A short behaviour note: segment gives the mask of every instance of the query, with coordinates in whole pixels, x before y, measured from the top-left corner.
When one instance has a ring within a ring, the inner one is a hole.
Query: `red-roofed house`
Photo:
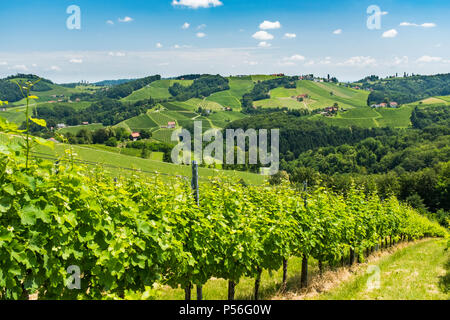
[[[131,134],[131,137],[133,141],[137,141],[140,137],[140,133],[134,132]]]
[[[172,129],[174,129],[176,126],[176,122],[168,122],[168,124],[167,128]]]
[[[398,103],[396,102],[390,102],[390,107],[393,108],[397,108],[398,107]]]

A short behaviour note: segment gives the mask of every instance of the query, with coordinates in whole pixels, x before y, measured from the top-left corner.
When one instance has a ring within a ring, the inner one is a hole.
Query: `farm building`
[[[390,102],[388,105],[387,103],[375,104],[371,105],[372,108],[385,108],[389,106],[391,108],[398,108],[398,106],[399,106],[397,102]]]
[[[303,101],[305,99],[309,98],[309,95],[307,94],[299,94],[301,95],[293,96],[292,97],[292,98],[297,100],[299,101]]]
[[[337,111],[339,111],[339,107],[331,106],[333,107],[329,107],[325,108],[325,111],[329,113],[339,112]]]
[[[137,141],[140,137],[140,133],[136,132],[134,132],[131,134],[131,138],[133,141]]]
[[[176,126],[176,122],[168,122],[167,128],[170,129],[174,129]]]
[[[61,124],[57,124],[57,128],[59,129],[66,128],[66,125],[62,123]]]
[[[396,102],[390,102],[390,104],[389,104],[391,108],[397,108],[398,107],[398,103]]]

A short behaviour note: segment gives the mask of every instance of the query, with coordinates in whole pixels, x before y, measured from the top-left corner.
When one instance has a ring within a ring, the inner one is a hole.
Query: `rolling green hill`
[[[286,107],[289,109],[307,109],[311,110],[318,109],[322,109],[331,106],[335,103],[338,103],[340,107],[346,109],[362,107],[366,106],[367,97],[369,93],[365,91],[356,90],[343,87],[330,83],[321,83],[305,80],[298,80],[296,89],[288,89],[281,87],[274,89],[270,91],[270,99],[255,101],[254,104],[257,107],[267,108]],[[299,103],[295,97],[302,94],[306,94],[310,97]]]
[[[178,83],[184,86],[189,86],[194,82],[191,80],[158,80],[145,87],[133,92],[132,94],[122,99],[122,100],[127,101],[134,101],[143,100],[151,98],[156,99],[166,99],[172,97],[168,90],[174,83]]]
[[[71,147],[76,155],[76,159],[97,163],[99,166],[103,166],[115,176],[126,175],[132,174],[132,172],[120,168],[127,168],[145,171],[142,173],[155,178],[155,172],[172,176],[178,175],[183,176],[190,177],[192,170],[190,166],[178,165],[148,159],[144,159],[89,147],[90,148],[76,145],[72,145]],[[199,170],[200,179],[205,180],[215,177],[225,177],[238,179],[242,179],[248,183],[253,184],[260,184],[264,183],[266,178],[264,176],[247,172],[232,171],[204,168],[200,167]],[[43,155],[53,157],[63,157],[69,146],[62,144],[56,144],[54,150],[47,147],[39,146],[34,150],[39,156]],[[0,133],[0,144],[5,143],[10,139],[4,134]],[[114,166],[119,168],[112,168],[109,166]],[[13,139],[22,139],[17,137]]]

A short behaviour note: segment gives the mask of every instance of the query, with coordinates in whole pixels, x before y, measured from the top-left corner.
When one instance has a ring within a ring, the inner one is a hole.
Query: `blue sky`
[[[444,0],[379,0],[303,1],[275,0],[139,0],[135,1],[103,0],[24,0],[20,1],[0,0],[0,77],[18,72],[35,73],[59,82],[69,82],[82,80],[95,81],[106,79],[139,77],[154,74],[172,76],[189,73],[251,74],[270,73],[334,75],[344,81],[356,80],[371,73],[384,76],[402,72],[425,74],[450,72],[449,19],[450,1]],[[66,11],[70,5],[79,6],[81,13],[81,29],[69,30],[65,23],[70,16]],[[381,28],[372,30],[367,27],[368,14],[367,9],[371,4],[380,7]]]

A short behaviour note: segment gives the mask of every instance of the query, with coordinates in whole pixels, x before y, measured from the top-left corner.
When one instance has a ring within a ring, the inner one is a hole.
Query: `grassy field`
[[[81,130],[84,129],[91,131],[95,131],[96,130],[105,127],[101,124],[90,124],[88,125],[84,125],[69,127],[58,130],[58,132],[63,134],[65,133],[69,133],[69,132],[75,135]]]
[[[148,114],[142,114],[140,115],[132,118],[125,121],[125,122],[130,129],[134,131],[137,131],[141,129],[148,129],[160,127],[159,126],[155,121],[150,118]]]
[[[152,138],[159,141],[171,144],[175,143],[171,140],[172,134],[175,130],[173,129],[160,129],[152,133]]]
[[[251,77],[252,81],[256,82],[261,81],[271,80],[273,79],[280,78],[279,76],[265,75],[251,75]]]
[[[40,97],[37,101],[38,103],[42,103],[50,101],[56,101],[61,98],[51,97],[54,95],[61,96],[59,95],[64,95],[65,98],[69,98],[72,94],[79,93],[92,93],[100,89],[100,87],[90,86],[78,86],[74,88],[70,88],[61,86],[56,84],[48,84],[53,90],[39,92],[31,91],[31,94]],[[25,98],[21,100],[11,104],[17,106],[22,106],[26,104]]]
[[[130,171],[118,168],[109,168],[106,166],[114,166],[123,168],[127,168],[144,171],[143,174],[154,177],[156,172],[172,176],[176,175],[190,177],[193,169],[189,166],[172,164],[148,159],[144,159],[108,151],[85,147],[76,145],[70,146],[62,144],[55,144],[54,150],[47,147],[37,146],[33,151],[53,157],[63,157],[67,149],[71,147],[76,155],[76,159],[98,163],[99,166],[103,166],[114,175],[130,175]],[[220,177],[238,179],[242,179],[250,184],[263,184],[267,179],[261,175],[245,172],[210,169],[199,167],[200,176],[202,180],[208,180],[214,177]],[[8,143],[9,138],[4,134],[0,133],[0,144]],[[18,140],[21,138],[12,138]]]
[[[349,110],[345,112],[340,112],[337,116],[329,118],[330,117],[324,117],[317,115],[313,117],[321,119],[334,125],[347,127],[353,125],[359,126],[365,128],[381,127],[402,128],[406,128],[411,125],[410,120],[411,114],[414,108],[412,105],[406,105],[399,108],[392,109],[390,108],[383,108],[373,109],[369,107],[362,107]]]
[[[427,240],[429,241],[420,242],[405,248],[397,251],[391,255],[385,257],[373,265],[379,268],[380,272],[380,286],[369,288],[368,283],[369,277],[373,275],[365,273],[354,275],[350,280],[345,282],[335,289],[325,294],[318,296],[317,299],[334,300],[446,300],[450,299],[450,294],[444,292],[442,285],[442,277],[445,273],[446,265],[450,258],[450,251],[444,251],[446,244],[444,240]],[[449,288],[447,282],[447,291]]]
[[[167,126],[168,124],[168,122],[176,122],[176,119],[173,117],[168,115],[163,112],[149,112],[148,115],[158,126]]]
[[[236,111],[241,111],[241,100],[243,95],[251,91],[254,85],[254,82],[250,80],[239,80],[229,79],[230,90],[223,91],[213,94],[205,100],[215,102],[219,104],[223,107],[229,107]]]
[[[21,124],[25,121],[26,117],[23,111],[21,110],[19,110],[15,109],[17,110],[5,111],[1,111],[0,113],[0,117],[1,117],[13,123]]]
[[[178,83],[184,86],[189,86],[194,82],[191,80],[160,80],[156,81],[145,87],[133,92],[132,94],[122,99],[124,101],[135,101],[149,99],[150,97],[154,99],[166,99],[172,97],[168,89],[176,83]]]
[[[338,103],[341,108],[349,109],[354,108],[365,107],[368,95],[368,92],[356,90],[329,83],[318,83],[306,80],[297,81],[297,88],[293,89],[287,89],[282,87],[271,90],[270,94],[271,98],[269,99],[259,101],[255,101],[254,105],[258,107],[268,108],[273,107],[286,107],[290,109],[310,109],[308,110],[321,109],[331,106],[335,103]],[[309,98],[301,102],[294,98],[293,98],[301,94],[308,94]]]
[[[389,127],[406,128],[410,126],[411,124],[410,118],[414,107],[410,106],[404,106],[398,109],[388,109],[382,108],[376,111],[381,114],[382,118],[377,120],[381,127]]]
[[[442,97],[433,97],[425,99],[420,101],[422,104],[429,105],[450,105],[450,97],[446,96]]]
[[[355,266],[358,270],[356,274],[349,273],[347,269],[331,269],[325,265],[325,271],[336,273],[337,286],[325,293],[319,294],[315,291],[317,287],[327,288],[328,276],[320,277],[317,260],[308,259],[308,280],[311,286],[307,289],[300,289],[301,259],[294,257],[289,260],[287,286],[285,292],[281,292],[282,278],[282,269],[270,273],[266,271],[262,272],[260,295],[263,300],[307,299],[326,300],[431,300],[448,300],[450,295],[444,292],[443,276],[446,268],[448,273],[450,252],[444,251],[446,245],[444,240],[429,240],[409,245],[393,253],[383,252],[381,258],[369,264],[379,267],[381,272],[380,276],[381,288],[367,291],[367,281],[372,274],[366,274],[368,263]],[[205,300],[226,300],[228,283],[223,279],[210,279],[203,288],[203,295]],[[236,287],[236,300],[253,300],[254,280],[245,276]],[[182,288],[175,289],[161,285],[159,299],[164,300],[184,300],[184,292]],[[342,274],[349,274],[348,278],[344,277],[338,278]],[[447,281],[446,285],[448,290],[450,285]],[[196,298],[194,289],[192,298]]]
[[[100,150],[116,153],[126,155],[128,156],[141,157],[142,152],[140,149],[128,148],[123,148],[111,147],[103,145],[99,145],[95,144],[96,145],[81,145],[84,147]],[[148,159],[156,161],[163,161],[164,153],[160,152],[151,152]]]
[[[230,122],[241,119],[247,117],[247,116],[242,113],[233,111],[231,112],[219,112],[211,114],[208,118],[209,118],[214,126],[221,128],[223,128]]]
[[[282,269],[271,273],[264,271],[261,278],[260,298],[264,300],[270,299],[280,291],[282,280]],[[203,298],[206,300],[227,300],[227,295],[228,281],[221,279],[211,279],[203,288]],[[297,258],[291,258],[288,263],[288,274],[289,276],[287,288],[292,290],[299,287],[300,281],[299,277],[301,270],[301,259]],[[236,285],[236,300],[252,300],[255,280],[251,278],[244,278]],[[176,289],[173,289],[169,287],[161,287],[159,299],[164,300],[184,300],[184,290],[180,288]],[[312,261],[309,265],[309,269],[311,273],[316,273],[318,270],[317,261]],[[195,299],[196,297],[195,290],[194,289],[191,296]]]

